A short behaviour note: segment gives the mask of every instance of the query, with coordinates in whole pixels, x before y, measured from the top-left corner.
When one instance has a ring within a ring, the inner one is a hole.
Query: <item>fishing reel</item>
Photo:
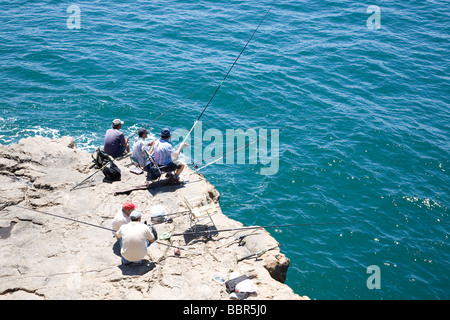
[[[173,221],[174,220],[170,217],[166,217],[165,220],[166,223],[172,223]]]
[[[206,242],[212,240],[213,235],[209,230],[205,230],[207,231],[203,234],[202,233],[202,237]]]

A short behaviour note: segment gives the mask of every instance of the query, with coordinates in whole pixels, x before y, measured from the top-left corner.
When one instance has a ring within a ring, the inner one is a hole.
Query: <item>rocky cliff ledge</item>
[[[186,239],[181,236],[172,238],[172,245],[181,247],[180,255],[176,255],[173,247],[154,242],[148,249],[148,256],[141,265],[122,266],[118,246],[110,231],[25,209],[25,207],[109,228],[113,217],[125,201],[131,201],[138,205],[145,221],[150,222],[150,209],[156,205],[162,205],[174,220],[171,224],[167,222],[154,225],[160,237],[165,232],[182,233],[190,228],[186,205],[179,194],[189,199],[200,197],[202,204],[215,203],[219,211],[212,216],[217,229],[242,227],[241,223],[227,218],[220,210],[218,192],[200,175],[186,169],[181,176],[191,181],[183,185],[170,185],[118,195],[113,194],[118,190],[145,183],[144,175],[136,175],[130,172],[130,158],[116,161],[122,173],[121,181],[111,183],[107,181],[102,173],[97,174],[87,183],[72,191],[70,189],[94,171],[91,154],[76,149],[73,139],[69,137],[53,140],[37,137],[22,140],[17,144],[0,147],[0,299],[230,299],[224,285],[213,280],[213,274],[220,273],[228,277],[233,272],[249,276],[257,287],[257,295],[251,295],[247,299],[303,299],[283,283],[290,261],[277,249],[268,251],[257,260],[249,259],[237,262],[237,258],[278,245],[266,230],[257,230],[245,238],[245,245],[239,247],[238,242],[226,245],[250,231],[232,232],[221,232],[208,241],[202,238]],[[167,240],[159,240],[163,243],[170,244]]]

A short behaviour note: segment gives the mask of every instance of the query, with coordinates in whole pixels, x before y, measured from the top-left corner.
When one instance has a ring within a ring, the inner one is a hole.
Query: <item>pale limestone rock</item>
[[[283,283],[289,261],[278,249],[267,252],[259,260],[251,259],[235,262],[241,257],[278,244],[265,230],[233,232],[223,232],[208,241],[198,238],[186,245],[183,237],[172,237],[172,244],[184,248],[178,258],[174,253],[174,248],[154,242],[149,248],[147,258],[141,266],[122,266],[117,243],[110,231],[12,206],[19,205],[109,228],[113,217],[125,201],[132,201],[138,205],[145,221],[150,222],[150,208],[155,205],[163,205],[168,213],[179,213],[172,216],[174,222],[154,225],[160,237],[164,232],[179,233],[188,230],[190,225],[186,207],[179,193],[190,199],[203,196],[202,203],[214,202],[218,207],[218,212],[212,216],[218,229],[242,227],[241,223],[228,218],[221,211],[219,205],[219,192],[201,176],[187,169],[182,173],[182,178],[191,180],[183,186],[171,185],[114,196],[116,190],[145,183],[145,177],[132,174],[129,170],[129,157],[115,162],[123,172],[121,181],[108,183],[100,171],[89,181],[73,191],[69,190],[96,170],[92,165],[91,155],[76,149],[73,139],[69,137],[53,140],[46,138],[36,137],[21,140],[18,144],[7,146],[0,145],[0,231],[6,235],[0,239],[0,299],[229,299],[224,286],[211,279],[214,273],[219,272],[227,276],[232,272],[249,275],[258,287],[258,294],[247,299],[304,299]],[[239,246],[235,243],[218,248],[243,234],[252,233],[245,238],[246,246]]]

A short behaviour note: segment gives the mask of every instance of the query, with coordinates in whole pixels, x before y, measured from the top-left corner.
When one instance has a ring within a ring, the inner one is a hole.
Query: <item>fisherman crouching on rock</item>
[[[116,236],[116,233],[123,224],[126,224],[130,222],[130,213],[138,207],[133,203],[128,201],[123,204],[121,209],[117,212],[112,222],[113,235]]]
[[[143,258],[147,255],[147,247],[156,240],[155,236],[152,231],[152,227],[142,223],[141,222],[142,213],[135,209],[130,213],[130,222],[122,225],[116,233],[116,237],[120,240],[121,248],[122,264],[127,265],[131,263],[141,263]]]

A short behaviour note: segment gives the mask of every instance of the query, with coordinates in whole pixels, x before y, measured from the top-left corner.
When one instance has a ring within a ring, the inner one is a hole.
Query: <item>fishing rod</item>
[[[280,228],[291,227],[306,226],[321,225],[344,224],[348,224],[361,223],[365,221],[352,221],[348,222],[342,221],[334,222],[310,223],[290,224],[278,225],[256,226],[242,227],[216,230],[216,229],[209,230],[205,230],[193,232],[188,232],[171,234],[169,233],[164,233],[160,239],[167,240],[175,236],[198,235],[203,235],[209,237],[214,233],[233,231],[249,230],[256,229]]]
[[[211,162],[199,168],[198,167],[198,163],[210,159],[215,158],[217,155],[202,160],[195,163],[190,164],[187,166],[194,166],[195,170],[189,175],[191,175],[214,163],[228,156],[229,155],[233,154],[240,150],[260,141],[261,140],[268,140],[269,136],[270,138],[272,134],[272,132],[266,137],[261,137],[258,139],[232,151],[227,153],[223,155],[225,153],[218,154],[223,156],[218,158]],[[303,120],[305,119],[301,117],[301,119],[293,123],[282,128],[279,132],[281,132],[286,129],[293,126]]]
[[[73,190],[87,181],[92,177],[102,170],[111,163],[114,162],[115,159],[113,159],[109,161],[99,169],[97,170],[89,176],[82,181],[78,183],[73,187],[69,190],[72,191],[74,191]],[[124,158],[129,156],[131,154],[129,154],[124,157]]]
[[[277,245],[273,247],[259,251],[255,253],[250,254],[241,258],[237,259],[237,262],[239,262],[246,259],[256,256],[256,258],[260,257],[260,256],[269,251],[283,246],[284,244],[282,245]]]
[[[156,240],[155,242],[162,245],[170,247],[181,250],[184,250],[188,252],[200,255],[201,253],[187,249],[182,247],[176,246],[172,244],[167,244]]]
[[[235,239],[234,239],[231,241],[217,247],[215,248],[218,249],[224,247],[230,246],[232,244],[236,242],[238,242],[238,246],[243,246],[245,243],[245,241],[243,241],[247,236],[256,235],[258,234],[254,233],[256,230],[255,231],[239,236],[239,238]]]
[[[98,225],[86,222],[71,218],[59,215],[46,212],[26,207],[18,205],[11,204],[10,206],[12,206],[36,212],[55,217],[59,218],[64,219],[82,224],[114,232],[116,232],[116,230]],[[172,244],[168,244],[155,240],[156,243],[166,246],[171,247],[178,249],[187,251],[193,253],[199,254],[200,253],[190,250],[181,247],[175,246]]]
[[[90,226],[99,228],[110,231],[114,231],[115,233],[115,230],[109,228],[94,224],[71,218],[59,215],[46,212],[30,208],[18,205],[12,204],[10,205],[19,208],[28,210],[40,213],[51,216],[59,218],[64,219],[82,224],[88,225]]]
[[[72,191],[79,186],[87,181],[92,177],[101,171],[111,163],[112,163],[116,160],[122,160],[132,155],[129,153],[124,156],[114,159],[109,158],[110,160],[104,165],[82,181],[78,183],[68,191]]]
[[[197,90],[186,97],[178,103],[171,107],[154,119],[149,123],[147,125],[143,126],[144,129],[148,127],[154,122],[156,121],[164,115],[176,107],[180,105],[186,100],[204,88],[210,84],[208,82],[207,84],[198,89]],[[112,163],[115,159],[112,159],[102,167],[85,179],[79,183],[74,186],[74,187],[69,190],[72,191],[80,185],[82,184],[96,174],[104,169],[108,164]],[[139,130],[138,130],[128,137],[128,139],[130,139],[137,134]],[[124,158],[129,156],[132,154],[127,154]]]
[[[274,5],[276,1],[274,1],[254,31],[250,38],[245,45],[235,60],[225,76],[206,105],[190,130],[183,140],[182,144],[184,144],[192,131],[206,110],[215,96],[237,62],[259,28]],[[202,89],[208,85],[205,85],[192,94],[187,97],[180,102],[159,115],[158,117],[143,127],[146,128],[161,117],[174,108],[179,105],[183,102],[188,98]],[[105,168],[109,163],[114,162],[112,160],[98,170],[78,184],[69,191],[71,191]],[[128,137],[128,139],[136,135],[138,131]]]
[[[210,84],[208,83],[186,97],[177,104],[176,104],[159,115],[159,116],[143,127],[144,129],[148,127],[154,122],[156,121],[171,110],[180,105],[186,100],[204,88]],[[74,187],[69,190],[72,191],[76,188],[81,185],[92,177],[96,174],[101,171],[108,165],[114,161],[116,159],[112,159],[99,169],[82,181],[74,186]],[[127,138],[130,139],[138,133],[138,130],[131,135]],[[130,156],[132,154],[128,154],[123,158]]]
[[[82,184],[88,180],[100,171],[104,169],[111,161],[107,163],[102,167],[96,171],[80,182],[75,185],[75,186],[70,189],[70,191],[72,191]]]
[[[152,223],[152,225],[156,225],[166,223],[172,223],[173,221],[173,219],[171,216],[176,215],[180,215],[180,216],[173,217],[176,218],[180,218],[182,213],[183,214],[190,212],[188,210],[186,211],[181,211],[168,214],[164,214],[163,216],[160,216],[165,218],[164,220],[160,222],[156,222]],[[144,223],[146,223],[145,221]]]
[[[250,38],[245,45],[231,66],[223,79],[206,105],[203,109],[199,116],[190,130],[184,139],[182,143],[183,144],[185,143],[188,137],[202,116],[219,90],[226,79],[237,62],[257,31],[271,10],[275,3],[275,1],[274,1],[254,31]]]

